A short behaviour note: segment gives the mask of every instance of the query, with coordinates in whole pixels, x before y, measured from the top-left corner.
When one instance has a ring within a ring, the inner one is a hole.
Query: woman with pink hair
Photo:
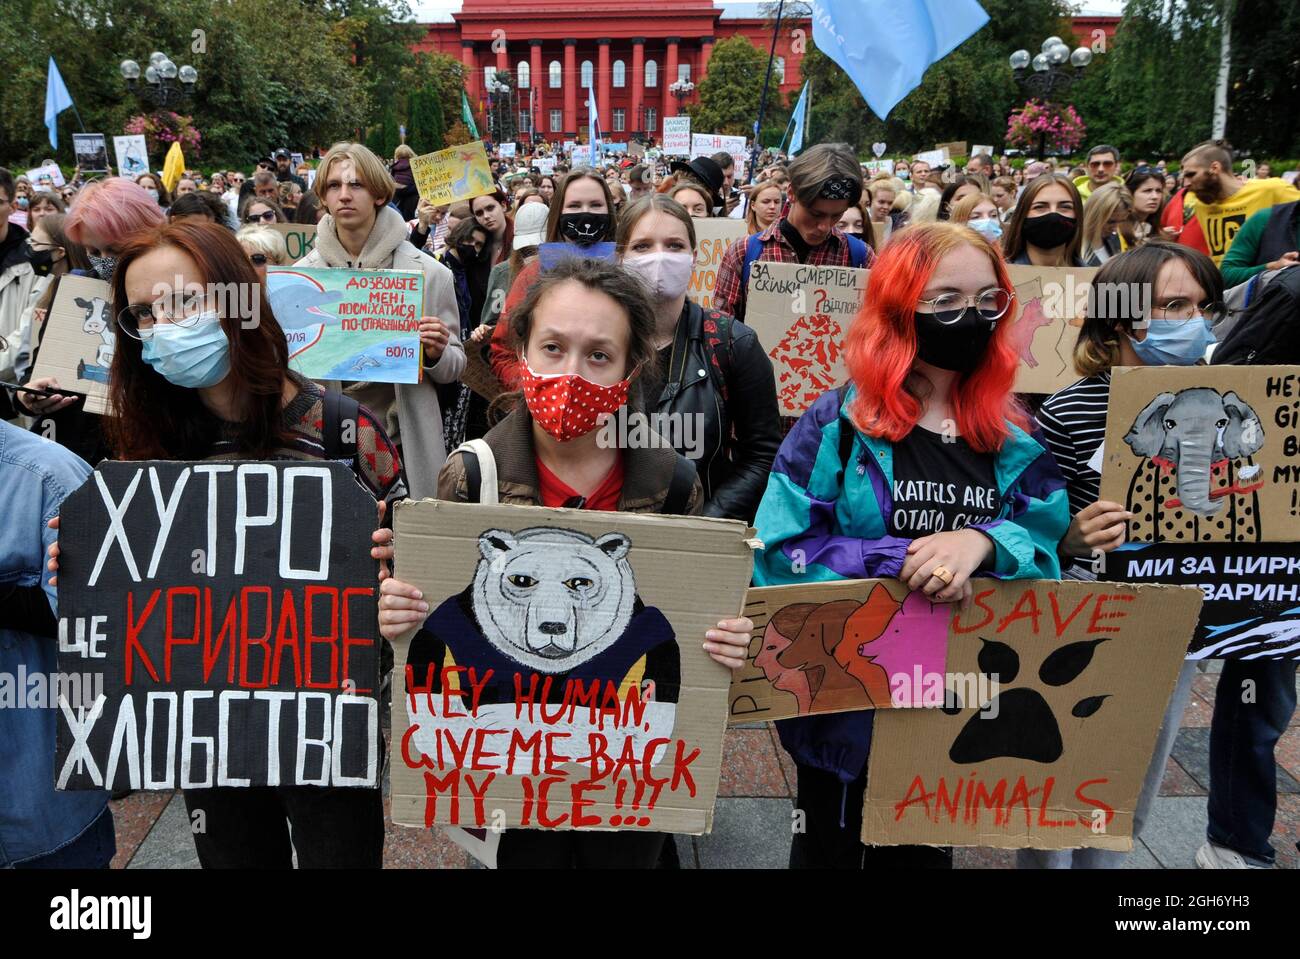
[[[73,270],[73,274],[92,275],[110,283],[115,269],[117,252],[134,232],[162,225],[164,212],[141,186],[125,178],[114,177],[92,183],[81,190],[64,223],[65,234],[72,240],[84,246],[94,274]],[[93,466],[105,457],[98,415],[84,412],[84,395],[62,392],[56,377],[46,376],[29,380],[25,385],[42,393],[18,392],[18,402],[37,419],[31,428],[74,451]],[[32,356],[31,368],[35,369],[40,347]],[[44,342],[43,320],[40,335],[32,338]]]

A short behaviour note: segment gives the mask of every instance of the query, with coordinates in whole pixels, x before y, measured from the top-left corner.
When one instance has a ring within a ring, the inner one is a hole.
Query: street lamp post
[[[1011,55],[1009,61],[1015,81],[1030,96],[1051,102],[1065,96],[1075,83],[1081,79],[1092,60],[1093,53],[1087,46],[1080,46],[1073,51],[1059,37],[1053,36],[1042,42],[1040,53],[1032,57],[1027,50],[1021,49]],[[1046,134],[1040,132],[1038,142],[1038,159],[1044,159]]]
[[[164,52],[154,50],[149,59],[149,65],[144,71],[144,83],[140,84],[141,68],[135,60],[126,59],[119,66],[128,91],[153,108],[164,108],[185,104],[192,98],[198,75],[197,70],[189,64],[178,67]]]
[[[681,115],[682,105],[683,101],[692,94],[696,86],[692,81],[685,79],[680,79],[669,85],[670,91],[678,101],[677,115]]]

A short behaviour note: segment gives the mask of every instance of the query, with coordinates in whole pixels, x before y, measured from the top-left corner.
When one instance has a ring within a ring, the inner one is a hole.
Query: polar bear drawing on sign
[[[648,704],[640,727],[617,730],[641,744],[671,735],[681,682],[680,654],[671,625],[658,609],[645,605],[637,594],[634,573],[628,557],[633,544],[627,535],[614,531],[595,538],[574,530],[534,527],[515,532],[490,528],[477,538],[479,556],[471,586],[437,606],[409,646],[406,675],[407,706],[415,743],[429,756],[436,756],[438,729],[449,729],[455,736],[470,728],[520,729],[525,734],[556,731],[556,725],[540,723],[537,706],[516,708],[516,685],[533,704],[571,704],[565,711],[565,726],[584,743],[587,729],[601,730],[612,740],[610,714],[600,714],[617,700],[619,714],[633,692]],[[477,696],[478,716],[442,716],[443,682],[469,712]]]

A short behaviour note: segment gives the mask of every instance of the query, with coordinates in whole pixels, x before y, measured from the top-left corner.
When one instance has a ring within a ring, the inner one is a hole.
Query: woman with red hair
[[[1070,523],[1065,482],[1044,441],[1015,400],[1013,389],[1018,360],[1010,341],[1011,284],[1001,255],[968,226],[930,222],[896,232],[871,272],[865,305],[845,338],[850,383],[821,397],[801,418],[780,447],[755,523],[765,547],[756,558],[754,582],[758,586],[894,576],[935,602],[967,602],[975,574],[1005,578],[1059,578],[1058,543]],[[791,867],[951,867],[951,851],[924,847],[863,847],[859,840],[873,712],[863,711],[789,719],[777,725],[784,745],[798,764],[798,808],[806,813],[806,831],[793,837]]]

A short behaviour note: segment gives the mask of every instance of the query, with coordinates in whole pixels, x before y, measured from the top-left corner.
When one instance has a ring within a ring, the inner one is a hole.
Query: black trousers
[[[662,851],[669,837],[666,833],[643,832],[594,832],[515,829],[504,832],[498,847],[497,864],[500,869],[655,869],[660,863]]]
[[[191,789],[183,793],[200,862],[204,869],[291,869],[295,850],[299,868],[381,868],[384,838],[383,802],[380,788],[291,786],[272,787]]]
[[[803,831],[794,833],[790,855],[790,869],[868,869],[875,870],[952,869],[952,848],[921,846],[866,846],[860,841],[866,774],[846,785],[834,774],[797,764],[797,788],[796,809],[804,813]]]

